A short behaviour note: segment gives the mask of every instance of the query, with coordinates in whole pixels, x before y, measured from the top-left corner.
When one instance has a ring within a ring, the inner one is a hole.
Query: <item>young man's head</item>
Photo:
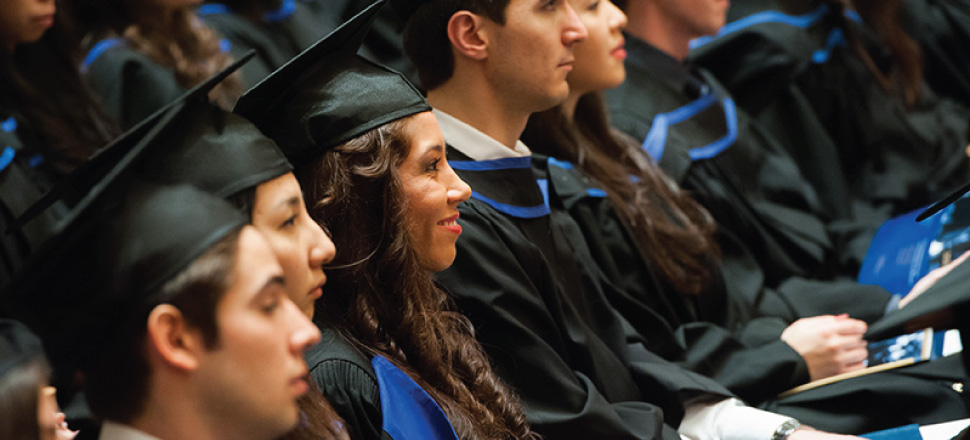
[[[629,19],[628,32],[678,57],[686,55],[687,46],[690,40],[698,37],[715,34],[725,25],[730,0],[624,0],[616,3],[627,13]]]
[[[585,38],[587,32],[567,0],[427,0],[415,8],[408,21],[404,33],[405,52],[416,66],[424,88],[432,91],[458,78],[474,77],[479,87],[487,87],[510,104],[534,111],[542,110],[561,102],[569,92],[565,77],[571,69],[573,44]]]
[[[200,421],[211,430],[235,438],[269,439],[285,433],[297,424],[299,415],[296,399],[307,390],[302,352],[319,338],[319,332],[287,297],[281,269],[266,241],[253,227],[248,226],[223,239],[160,288],[155,295],[169,299],[131,321],[117,345],[86,377],[87,396],[93,412],[102,418],[135,425],[151,412],[164,413],[162,394],[179,395],[178,404],[195,410]]]

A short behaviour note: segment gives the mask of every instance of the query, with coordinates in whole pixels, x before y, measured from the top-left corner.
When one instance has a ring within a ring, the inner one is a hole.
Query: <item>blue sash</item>
[[[383,416],[383,430],[396,440],[430,440],[441,439],[458,440],[458,437],[445,414],[432,397],[406,374],[382,356],[375,356],[371,362],[377,376]]]

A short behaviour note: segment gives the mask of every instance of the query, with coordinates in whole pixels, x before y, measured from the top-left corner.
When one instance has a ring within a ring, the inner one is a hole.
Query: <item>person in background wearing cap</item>
[[[441,133],[423,97],[402,75],[357,56],[357,50],[382,2],[376,3],[273,74],[243,96],[234,111],[250,119],[277,143],[293,163],[306,193],[311,215],[330,231],[338,250],[336,259],[327,267],[328,281],[316,306],[315,320],[324,332],[323,341],[306,354],[312,375],[346,423],[353,438],[367,439],[392,438],[533,438],[515,397],[494,374],[466,319],[454,311],[446,294],[434,285],[431,274],[451,264],[460,230],[456,206],[468,198],[469,189],[447,165]],[[402,406],[402,392],[425,400],[417,407],[412,396]]]
[[[438,280],[456,296],[459,308],[469,316],[498,370],[521,395],[527,416],[537,432],[550,438],[630,438],[759,439],[834,438],[839,436],[802,428],[794,419],[748,407],[717,383],[664,361],[646,349],[646,343],[608,303],[608,296],[620,293],[596,267],[587,244],[551,186],[556,175],[539,160],[534,170],[530,151],[518,139],[531,113],[557,105],[569,95],[566,77],[572,66],[572,47],[588,35],[569,2],[538,2],[515,0],[504,2],[431,0],[399,3],[400,10],[411,14],[404,35],[405,50],[417,67],[448,144],[451,164],[474,189],[470,201],[459,207],[464,230],[453,266],[440,274]]]
[[[319,340],[319,333],[286,295],[283,272],[265,238],[228,203],[187,185],[171,187],[138,182],[128,173],[113,172],[73,210],[66,224],[14,283],[12,310],[41,331],[55,368],[67,373],[76,369],[83,374],[84,391],[93,413],[103,421],[99,439],[161,438],[229,438],[272,439],[294,428],[300,420],[297,399],[308,390],[302,351]],[[68,283],[75,287],[68,298],[60,290]],[[56,270],[61,277],[48,277],[49,270]]]
[[[86,160],[94,151],[117,134],[113,125],[97,104],[75,68],[76,44],[69,36],[69,28],[64,22],[64,14],[59,11],[54,0],[8,0],[0,10],[0,291],[10,281],[25,259],[49,234],[66,209],[62,207],[51,210],[14,234],[3,234],[3,230],[64,175]]]
[[[19,322],[0,318],[0,415],[0,438],[6,439],[45,440],[69,440],[74,438],[77,433],[69,430],[64,422],[64,414],[58,411],[53,388],[48,386],[50,371],[44,355],[40,340]]]
[[[202,20],[231,44],[230,52],[235,59],[251,49],[257,50],[257,59],[242,66],[241,75],[245,88],[253,86],[269,74],[334,29],[340,22],[340,10],[343,6],[341,1],[333,0],[213,0],[204,2],[197,10]]]
[[[123,129],[127,129],[177,98],[186,90],[198,84],[231,63],[232,59],[224,42],[196,16],[195,7],[202,0],[65,0],[64,5],[85,35],[82,45],[86,53],[80,67],[82,73],[111,116],[118,121]],[[225,109],[230,109],[242,91],[241,80],[235,75],[210,92],[212,99]]]
[[[647,339],[650,349],[668,360],[717,380],[750,404],[788,414],[817,428],[842,432],[868,432],[917,422],[930,423],[967,417],[963,398],[950,387],[967,380],[959,355],[936,361],[947,366],[927,364],[864,376],[800,394],[787,404],[776,396],[806,382],[865,368],[866,344],[861,338],[867,324],[844,316],[838,302],[826,312],[823,295],[834,295],[851,306],[867,290],[881,291],[886,302],[890,294],[879,287],[844,283],[840,289],[825,289],[821,282],[805,298],[809,310],[830,313],[822,316],[798,315],[795,301],[780,300],[777,292],[758,283],[743,283],[724,272],[743,265],[724,263],[716,242],[716,220],[641,152],[639,143],[610,127],[602,91],[619,85],[625,77],[622,29],[627,17],[609,1],[570,0],[589,31],[589,38],[576,45],[574,67],[567,77],[571,92],[563,104],[532,115],[522,138],[535,152],[571,162],[582,174],[567,170],[572,164],[555,166],[556,178],[550,180],[549,187],[567,201],[566,207],[593,246],[596,262],[627,295],[610,299],[615,308]],[[725,251],[734,259],[748,251],[744,243],[732,240]],[[757,273],[757,265],[749,259],[745,265],[751,273]],[[914,404],[898,406],[901,398]],[[591,179],[605,194],[590,186]],[[857,395],[861,389],[872,395]],[[908,301],[920,294],[914,291]]]

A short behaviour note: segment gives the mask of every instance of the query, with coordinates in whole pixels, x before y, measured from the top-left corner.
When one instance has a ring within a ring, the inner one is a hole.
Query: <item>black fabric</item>
[[[178,83],[173,72],[151,60],[145,55],[122,44],[105,51],[90,64],[85,76],[94,93],[99,96],[105,110],[120,123],[123,129],[128,129],[176,99],[186,91]]]
[[[200,168],[198,164],[187,164],[185,170],[177,170],[184,175],[197,175],[193,182],[221,196],[231,194],[230,189],[239,188],[239,181],[278,176],[289,170],[289,166],[271,144],[246,122],[211,108],[207,96],[214,87],[250,60],[255,53],[249,52],[216,74],[193,87],[133,126],[63,178],[38,200],[19,215],[11,229],[16,229],[48,211],[49,207],[65,202],[72,205],[84,197],[114,168],[123,162],[126,168],[149,147],[149,151],[168,151],[170,141],[179,144],[179,156],[186,155],[186,160],[198,158],[206,161],[204,165],[220,165],[211,169]],[[192,130],[198,139],[182,137],[165,126],[179,120],[181,130]],[[239,157],[211,158],[220,151],[220,147],[235,150],[225,154],[238,154]],[[158,178],[159,170],[149,165],[148,169]],[[202,150],[192,155],[191,145],[196,145]],[[166,128],[168,132],[163,139],[157,139]],[[205,114],[204,120],[192,121],[192,117],[201,117]],[[157,157],[166,153],[156,153],[154,160],[162,160]],[[168,162],[177,169],[181,164]],[[191,114],[184,117],[180,112]],[[163,182],[173,182],[168,178]]]
[[[383,1],[378,1],[273,73],[244,95],[236,106],[235,111],[253,122],[265,133],[278,142],[287,157],[295,163],[310,158],[382,125],[413,114],[431,110],[422,95],[403,75],[369,61],[357,55],[357,51]]]
[[[233,12],[223,13],[200,14],[204,22],[231,43],[230,52],[235,58],[249,50],[256,50],[257,58],[242,69],[241,74],[245,87],[252,87],[279,67],[337,27],[340,22],[340,2],[333,0],[300,0],[295,2],[295,11],[283,20],[264,20],[254,21]],[[206,2],[210,4],[222,5],[218,2]]]
[[[150,296],[166,281],[183,269],[220,239],[243,226],[247,219],[228,203],[188,186],[162,187],[136,182],[129,173],[110,175],[69,213],[63,225],[30,260],[11,286],[9,301],[12,316],[25,322],[44,339],[51,363],[69,379],[73,370],[86,368],[127,319],[162,299]]]
[[[844,264],[846,249],[836,249],[836,243],[851,243],[851,238],[834,240],[832,220],[824,211],[812,186],[802,177],[798,167],[777,139],[738,107],[736,141],[714,157],[691,159],[689,151],[728,135],[725,111],[721,105],[713,105],[692,118],[669,127],[659,165],[712,214],[720,227],[744,242],[764,270],[766,284],[773,288],[790,276],[828,279],[843,275],[854,276],[865,253],[849,257],[853,264]],[[723,102],[729,99],[727,92],[710,76],[699,70],[692,72],[671,57],[635,37],[628,36],[627,80],[623,85],[606,93],[614,125],[638,140],[644,140],[652,127],[654,117],[686,105],[693,100],[684,89],[689,77],[700,81]],[[879,224],[875,222],[854,230],[862,234],[872,235]],[[673,66],[665,69],[654,66]]]
[[[307,350],[304,355],[312,378],[344,423],[351,438],[365,440],[379,440],[392,438],[383,429],[383,416],[381,408],[380,395],[376,374],[370,362],[371,358],[350,345],[346,340],[329,328],[321,326],[321,342]]]
[[[877,82],[848,41],[852,35],[857,36],[879,68],[887,72],[892,64],[888,50],[871,30],[843,16],[843,10],[821,1],[807,3],[784,0],[741,0],[732,4],[729,20],[737,20],[758,12],[775,11],[796,15],[825,3],[829,5],[828,11],[809,27],[800,27],[779,23],[760,23],[720,37],[701,47],[692,58],[709,69],[737,96],[742,106],[758,118],[774,119],[780,116],[769,109],[789,105],[799,95],[807,103],[836,149],[834,158],[828,146],[814,151],[816,144],[797,140],[789,146],[796,150],[804,171],[820,170],[823,163],[840,170],[847,185],[850,200],[860,200],[877,207],[888,207],[891,214],[903,213],[931,202],[970,177],[970,164],[964,151],[969,139],[970,108],[950,99],[943,99],[923,82],[919,100],[909,109],[899,92],[887,93]],[[782,117],[790,123],[808,128],[815,125],[805,122],[813,116],[804,113]],[[819,50],[828,53],[823,62],[812,59]],[[962,51],[954,52],[955,61]],[[724,62],[728,57],[737,62]]]
[[[946,358],[888,371],[863,376],[802,392],[764,405],[765,409],[792,416],[813,427],[834,432],[860,434],[910,424],[931,424],[966,418],[968,413],[963,389],[966,379],[963,361],[958,354]]]
[[[924,75],[926,81],[934,90],[942,95],[956,99],[966,105],[970,104],[970,53],[967,49],[970,45],[970,4],[962,0],[902,0],[901,22],[907,33],[919,43],[923,55]]]
[[[4,292],[7,285],[26,260],[54,231],[58,221],[66,215],[67,207],[60,202],[22,227],[6,231],[10,226],[49,190],[57,176],[42,166],[37,167],[31,166],[31,158],[44,159],[36,151],[22,144],[16,130],[0,130],[0,151],[7,152],[7,147],[14,156],[10,163],[0,171],[0,292]]]
[[[8,373],[15,369],[43,356],[43,347],[39,338],[35,335],[24,325],[16,321],[5,319],[0,319],[0,381]]]
[[[809,380],[807,368],[799,355],[780,339],[780,335],[791,322],[800,317],[839,313],[846,310],[869,311],[868,315],[859,317],[879,325],[885,306],[885,290],[848,281],[836,282],[789,278],[777,289],[766,289],[758,282],[756,265],[752,262],[743,270],[748,279],[737,283],[738,277],[725,276],[723,287],[714,286],[702,295],[688,297],[671,288],[652,274],[606,198],[589,190],[589,183],[573,169],[549,165],[549,200],[561,199],[581,230],[592,251],[593,258],[609,279],[617,283],[620,289],[607,298],[645,340],[652,351],[693,371],[712,377],[752,404],[795,417],[815,427],[836,432],[862,433],[909,423],[933,423],[967,416],[962,395],[953,389],[954,383],[963,383],[967,377],[959,356],[913,368],[847,380],[816,390],[781,399],[777,395]],[[909,307],[890,313],[883,320],[909,312]],[[911,408],[898,402],[908,400],[918,402],[919,408]],[[679,346],[664,344],[671,336],[675,338]],[[727,272],[739,267],[725,266]],[[743,260],[731,259],[735,266]]]
[[[165,131],[153,140],[149,149],[144,150],[138,164],[141,176],[152,181],[165,184],[188,183],[220,197],[228,197],[244,189],[251,188],[291,171],[292,167],[272,140],[265,137],[255,126],[238,116],[224,111],[206,102],[190,101]]]
[[[605,290],[614,288],[597,268],[575,223],[559,207],[547,215],[527,219],[498,211],[486,202],[473,198],[459,206],[463,233],[457,244],[457,256],[453,266],[437,275],[441,284],[455,296],[459,308],[475,325],[476,335],[494,363],[496,372],[520,395],[528,420],[536,431],[550,438],[679,438],[674,429],[681,421],[684,401],[696,397],[718,400],[731,394],[711,380],[689,372],[648,351],[645,342],[609,304]],[[532,199],[515,201],[522,206],[543,206],[543,200],[533,171],[528,167],[503,173],[503,178],[494,178],[492,171],[456,171],[475,191],[491,194],[526,194]],[[449,147],[449,161],[469,159]],[[513,204],[507,197],[497,202]]]

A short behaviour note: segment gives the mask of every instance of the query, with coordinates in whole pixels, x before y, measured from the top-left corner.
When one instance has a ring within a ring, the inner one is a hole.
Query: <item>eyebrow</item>
[[[439,144],[435,144],[435,145],[430,146],[425,150],[424,154],[426,154],[430,152],[444,152],[445,149],[443,145]]]
[[[260,288],[256,295],[253,296],[251,301],[255,303],[260,301],[262,298],[271,293],[277,288],[283,288],[285,285],[285,280],[283,276],[278,274],[273,276],[266,281]]]
[[[298,206],[301,202],[301,198],[297,196],[293,196],[282,201],[277,205],[280,206],[287,206],[285,207]]]

